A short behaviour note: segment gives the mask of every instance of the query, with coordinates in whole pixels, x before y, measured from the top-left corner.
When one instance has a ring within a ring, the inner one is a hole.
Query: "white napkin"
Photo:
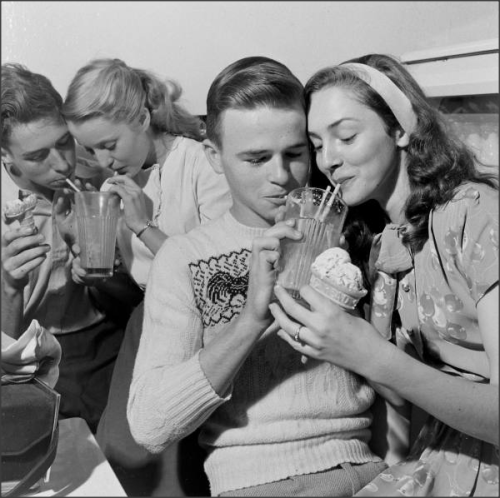
[[[1,360],[2,383],[6,381],[13,382],[22,382],[36,376],[51,387],[55,386],[59,376],[59,370],[58,366],[61,359],[61,346],[55,337],[39,324],[37,320],[33,320],[29,327],[19,339],[15,340],[2,331],[1,336],[2,341]]]

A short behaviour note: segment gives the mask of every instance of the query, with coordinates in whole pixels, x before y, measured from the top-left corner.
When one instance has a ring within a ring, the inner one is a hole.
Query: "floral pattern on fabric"
[[[398,348],[406,349],[411,344],[421,360],[451,375],[457,375],[475,382],[487,382],[488,363],[479,329],[476,305],[485,293],[498,282],[498,192],[483,185],[469,184],[459,189],[453,200],[432,213],[429,222],[429,240],[412,261],[410,254],[400,239],[401,226],[389,225],[374,243],[376,257],[371,261],[377,271],[373,289],[371,321],[385,337],[391,324]],[[386,470],[355,496],[499,496],[499,452],[498,447],[459,432],[430,416],[406,459]],[[386,304],[392,302],[403,325],[395,328]],[[382,317],[385,321],[385,333],[379,328]]]
[[[456,431],[433,418],[421,432],[408,458],[384,471],[377,478],[362,489],[356,496],[498,496],[499,483],[498,466],[499,455],[497,447]]]

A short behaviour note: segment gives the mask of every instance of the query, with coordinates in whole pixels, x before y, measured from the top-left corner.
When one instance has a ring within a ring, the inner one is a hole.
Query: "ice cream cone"
[[[5,219],[10,222],[18,220],[21,226],[35,228],[35,224],[33,215],[33,211],[37,203],[37,198],[35,194],[31,194],[22,199],[17,199],[6,202],[3,208],[3,214]]]
[[[323,279],[313,271],[312,272],[310,283],[311,286],[320,293],[342,307],[351,310],[355,309],[360,299],[367,294],[367,290],[364,289],[360,290],[351,289],[340,285],[329,280],[327,281]]]
[[[362,274],[359,268],[352,264],[348,252],[338,246],[327,250],[320,254],[315,260],[311,266],[311,272],[310,285],[320,293],[344,308],[351,310],[355,309],[360,299],[368,293],[363,287],[363,279]]]

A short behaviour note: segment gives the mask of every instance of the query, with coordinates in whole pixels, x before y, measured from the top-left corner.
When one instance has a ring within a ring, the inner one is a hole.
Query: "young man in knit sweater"
[[[230,210],[217,221],[166,241],[153,262],[146,292],[144,326],[133,375],[128,405],[128,418],[134,438],[151,452],[158,452],[201,426],[200,443],[207,451],[205,467],[213,496],[343,496],[353,494],[385,468],[385,464],[368,447],[371,405],[375,394],[359,377],[326,362],[311,361],[304,365],[297,353],[278,337],[268,306],[272,298],[281,238],[300,239],[301,234],[285,222],[273,223],[289,191],[305,185],[310,171],[303,86],[284,65],[265,57],[249,57],[235,62],[220,73],[210,87],[208,101],[206,153],[215,170],[226,175],[234,201]]]

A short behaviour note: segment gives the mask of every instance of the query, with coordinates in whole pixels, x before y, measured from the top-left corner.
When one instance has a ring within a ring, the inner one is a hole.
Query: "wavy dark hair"
[[[186,136],[201,141],[204,137],[203,130],[205,126],[199,117],[190,113],[181,105],[179,100],[182,94],[182,86],[172,79],[161,79],[150,71],[131,67],[119,59],[104,58],[93,60],[79,69],[70,83],[63,107],[63,114],[68,121],[80,123],[99,116],[114,122],[131,123],[140,116],[144,108],[148,109],[151,115],[151,127],[155,134],[167,133]]]
[[[32,72],[23,65],[16,63],[6,63],[1,66],[1,137],[2,147],[8,148],[13,128],[17,126],[40,120],[49,120],[55,122],[62,121],[62,109],[63,101],[61,95],[57,92],[48,78],[40,74]]]
[[[416,253],[422,249],[428,238],[428,221],[431,210],[446,203],[452,199],[458,187],[466,182],[484,183],[498,190],[498,177],[492,173],[482,172],[477,168],[478,162],[468,148],[451,133],[439,112],[431,106],[421,88],[405,67],[393,57],[380,54],[371,54],[347,61],[369,65],[383,73],[394,82],[409,99],[417,119],[416,129],[410,134],[406,162],[411,192],[404,206],[405,217],[410,227],[403,233],[403,242]],[[305,86],[306,103],[309,111],[312,94],[326,87],[343,87],[349,90],[359,102],[376,112],[384,122],[388,134],[392,136],[399,125],[394,115],[380,95],[348,68],[339,65],[320,70],[311,77]],[[372,231],[365,228],[359,232],[366,236]],[[361,240],[356,245],[367,246]],[[364,209],[359,207],[356,211],[360,212]]]

